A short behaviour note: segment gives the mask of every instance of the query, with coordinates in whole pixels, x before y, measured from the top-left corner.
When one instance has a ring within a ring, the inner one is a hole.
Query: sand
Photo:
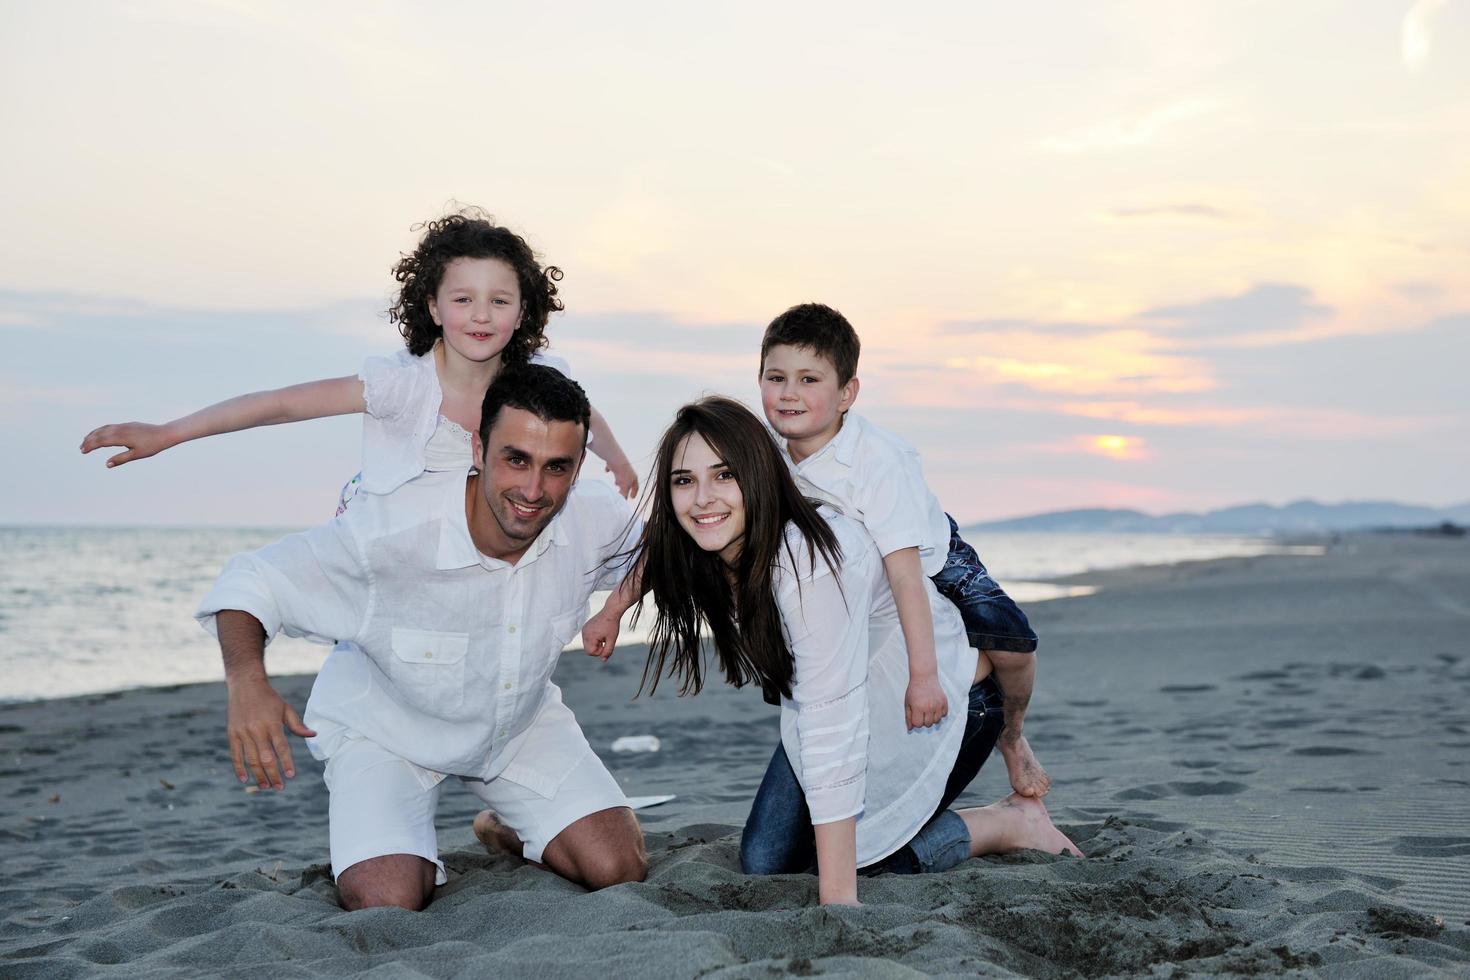
[[[0,708],[0,976],[330,975],[764,977],[784,975],[1179,976],[1230,973],[1380,977],[1467,976],[1470,963],[1470,541],[1361,535],[1334,542],[1325,556],[1242,559],[1090,576],[1097,595],[1036,605],[1032,617],[1043,637],[1040,686],[1026,730],[1056,782],[1048,803],[1059,825],[1088,852],[1083,861],[1030,853],[969,861],[948,874],[862,880],[863,909],[818,909],[812,877],[745,878],[737,869],[738,829],[776,738],[777,716],[754,692],[715,688],[695,699],[631,699],[642,664],[638,650],[622,649],[606,667],[569,654],[556,675],[597,749],[624,735],[655,734],[659,753],[603,755],[630,794],[678,793],[678,800],[641,812],[653,861],[649,881],[591,894],[475,843],[469,829],[475,800],[459,788],[446,792],[438,827],[450,879],[426,912],[340,910],[326,865],[326,796],[317,765],[299,749],[300,775],[283,794],[246,792],[233,780],[223,742],[224,696],[219,684],[145,690]],[[993,759],[966,799],[984,803],[1005,794],[1004,768]],[[277,685],[299,707],[311,681],[291,676]]]

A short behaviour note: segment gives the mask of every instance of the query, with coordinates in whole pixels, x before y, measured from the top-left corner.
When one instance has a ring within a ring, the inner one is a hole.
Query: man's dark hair
[[[860,340],[850,323],[841,313],[826,305],[815,303],[807,303],[791,307],[771,321],[762,338],[760,371],[764,371],[766,355],[773,346],[782,345],[809,349],[831,361],[836,371],[839,386],[846,385],[856,374],[860,350]]]
[[[488,436],[502,408],[509,407],[530,412],[545,422],[564,421],[581,423],[583,430],[583,448],[585,448],[590,420],[590,404],[581,386],[554,368],[540,364],[526,364],[502,369],[488,388],[482,407],[479,434],[484,450],[488,453],[489,441]]]

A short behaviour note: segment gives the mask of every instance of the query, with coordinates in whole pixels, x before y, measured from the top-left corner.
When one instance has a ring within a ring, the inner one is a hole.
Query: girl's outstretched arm
[[[102,447],[121,446],[127,450],[108,459],[106,466],[113,467],[134,460],[146,458],[186,441],[243,429],[338,415],[364,412],[366,408],[362,382],[356,375],[310,382],[279,389],[242,395],[210,406],[187,416],[159,425],[135,422],[105,425],[90,432],[81,443],[81,452],[85,454]]]
[[[613,474],[616,487],[625,498],[632,499],[637,496],[639,486],[637,474],[615,437],[605,417],[594,407],[591,411],[589,431],[592,437],[592,451],[605,462],[607,471]]]

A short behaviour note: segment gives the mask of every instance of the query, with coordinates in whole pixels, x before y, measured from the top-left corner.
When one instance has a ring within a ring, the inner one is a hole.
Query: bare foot
[[[1039,799],[1013,794],[997,805],[1017,811],[1019,816],[1012,831],[1012,839],[1015,849],[1032,849],[1054,854],[1066,853],[1076,857],[1083,857],[1081,849],[1054,825],[1044,804]]]
[[[488,850],[522,856],[523,844],[515,832],[501,822],[493,811],[487,809],[480,812],[473,821],[473,833]]]
[[[1040,798],[1048,793],[1050,788],[1050,778],[1036,758],[1024,736],[1009,741],[1003,733],[997,744],[1008,771],[1011,784],[1016,793],[1024,797]]]
[[[970,834],[970,857],[1031,849],[1056,854],[1068,853],[1078,857],[1082,856],[1081,849],[1054,826],[1044,805],[1039,799],[1013,794],[1004,799],[984,807],[963,809],[955,812],[963,819]]]

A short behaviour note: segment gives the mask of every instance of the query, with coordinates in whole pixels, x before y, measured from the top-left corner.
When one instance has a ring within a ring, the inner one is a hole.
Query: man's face
[[[477,543],[487,555],[514,562],[563,507],[582,460],[585,433],[581,422],[547,421],[524,409],[504,407],[499,413],[483,448],[475,436],[477,457],[483,453],[479,489],[490,518],[471,528],[477,533]]]

